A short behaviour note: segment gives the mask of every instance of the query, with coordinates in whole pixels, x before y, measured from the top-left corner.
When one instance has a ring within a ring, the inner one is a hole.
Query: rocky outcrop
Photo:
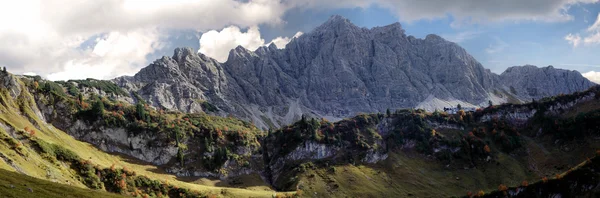
[[[584,90],[594,85],[595,84],[583,77],[579,72],[560,69],[556,69],[551,66],[540,68],[530,65],[522,66],[510,67],[500,75],[502,85],[508,87],[511,93],[525,100],[538,99],[544,97],[571,93]]]
[[[232,50],[224,64],[188,48],[177,48],[172,57],[162,57],[132,77],[121,77],[114,80],[118,85],[138,94],[154,106],[187,112],[206,112],[206,102],[218,107],[218,111],[210,113],[221,115],[231,114],[243,119],[250,120],[260,128],[275,128],[292,122],[304,115],[334,119],[351,116],[361,112],[383,112],[387,109],[421,107],[430,110],[460,103],[464,106],[486,105],[490,99],[493,103],[526,101],[556,94],[585,90],[594,84],[575,71],[560,70],[549,67],[540,69],[532,66],[512,67],[501,75],[494,74],[480,64],[459,45],[432,34],[420,39],[407,35],[399,23],[369,29],[357,27],[348,20],[339,16],[334,16],[313,31],[292,40],[284,49],[278,49],[273,45],[252,51],[239,47]]]
[[[537,103],[531,103],[524,105],[512,106],[509,108],[505,108],[494,110],[490,113],[484,113],[478,118],[479,122],[485,122],[490,121],[494,119],[503,119],[509,122],[514,125],[519,126],[526,124],[530,118],[534,117],[538,111],[539,108]],[[592,91],[587,91],[589,92],[584,92],[577,95],[573,94],[574,97],[568,100],[564,101],[554,101],[546,102],[546,104],[541,104],[545,106],[543,114],[547,116],[557,116],[562,114],[566,111],[579,104],[587,102],[593,100],[597,98],[596,93]]]
[[[17,98],[21,93],[22,90],[21,89],[15,76],[14,76],[9,73],[2,71],[4,72],[0,72],[0,85],[7,90],[8,90],[9,94],[13,99],[17,99]]]

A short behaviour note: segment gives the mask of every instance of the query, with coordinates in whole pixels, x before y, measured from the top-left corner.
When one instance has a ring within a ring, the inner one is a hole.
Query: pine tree
[[[184,166],[184,155],[181,147],[178,148],[177,158],[179,161],[181,166]]]
[[[386,110],[386,114],[388,118],[389,117],[391,116],[391,112],[389,108]]]
[[[97,98],[92,107],[92,112],[98,116],[102,116],[104,112],[105,109],[104,104],[101,99]]]
[[[205,147],[207,152],[212,152],[212,145],[211,147],[210,143],[206,137],[205,136],[204,141]]]
[[[141,103],[137,103],[136,106],[136,110],[138,117],[139,120],[146,120],[145,118],[146,112],[143,104]]]

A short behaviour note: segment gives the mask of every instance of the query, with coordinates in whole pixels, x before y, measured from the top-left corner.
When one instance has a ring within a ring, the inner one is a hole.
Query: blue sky
[[[420,0],[240,0],[116,0],[94,1],[56,0],[51,1],[35,0],[0,2],[0,64],[15,73],[38,74],[53,81],[80,78],[90,78],[108,79],[123,75],[132,75],[161,56],[171,56],[175,47],[191,47],[222,62],[226,60],[228,51],[240,45],[252,50],[274,42],[281,49],[293,37],[312,30],[333,15],[341,15],[359,26],[368,28],[400,22],[408,35],[423,38],[428,34],[437,34],[462,46],[482,64],[496,73],[500,73],[508,67],[527,64],[577,70],[599,83],[600,80],[600,63],[597,54],[600,48],[600,0]],[[78,6],[64,7],[65,3]]]

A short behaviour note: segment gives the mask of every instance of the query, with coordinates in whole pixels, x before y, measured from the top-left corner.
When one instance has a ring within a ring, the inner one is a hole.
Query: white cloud
[[[600,31],[600,13],[599,13],[596,20],[594,24],[593,24],[589,27],[588,27],[587,31],[592,32],[596,32]]]
[[[48,74],[47,78],[51,80],[61,80],[81,78],[93,78],[102,79],[109,78],[121,75],[133,75],[138,69],[146,65],[146,56],[163,47],[158,31],[149,31],[141,30],[126,33],[112,32],[96,39],[94,48],[84,50],[81,54],[70,57],[65,63],[62,71]]]
[[[579,46],[581,44],[581,40],[582,40],[580,36],[578,35],[580,34],[568,34],[564,39],[566,40],[575,47]]]
[[[584,39],[584,43],[587,44],[600,44],[600,32],[598,32],[594,34],[586,37]]]
[[[224,27],[227,24],[245,27],[265,23],[277,24],[281,22],[280,16],[286,11],[285,5],[278,1],[268,0],[251,0],[247,1],[225,0],[118,0],[88,1],[84,0],[55,0],[51,1],[43,1],[43,16],[46,20],[60,31],[66,33],[121,31],[128,31],[134,29],[159,27],[163,28],[186,29],[204,30]],[[60,12],[53,11],[60,10]]]
[[[199,40],[200,47],[199,52],[215,59],[220,62],[224,62],[228,59],[229,51],[239,46],[241,46],[249,50],[253,51],[262,46],[268,45],[271,43],[275,43],[278,48],[284,48],[285,46],[291,39],[287,37],[278,37],[266,44],[264,39],[262,39],[258,27],[254,26],[249,28],[246,32],[242,32],[237,26],[229,26],[220,31],[212,30],[203,34]],[[303,33],[299,32],[293,37],[299,36]]]
[[[273,43],[277,46],[277,48],[281,49],[285,48],[285,47],[293,38],[297,38],[301,36],[304,33],[302,32],[297,32],[292,38],[286,37],[278,37],[272,40],[270,43],[266,44],[267,46]]]
[[[591,45],[600,44],[600,13],[599,13],[595,22],[586,29],[587,35],[588,36],[580,37],[579,34],[572,35],[571,33],[566,36],[565,37],[565,41],[566,40],[575,47],[579,46],[582,43],[586,45]]]
[[[241,32],[239,28],[235,26],[232,26],[225,28],[219,32],[215,30],[209,31],[203,34],[199,40],[200,44],[199,52],[216,59],[217,61],[224,62],[227,60],[229,51],[234,48],[241,45],[245,48],[253,51],[257,49],[258,47],[263,46],[265,41],[261,37],[258,27],[254,26],[249,28],[247,32]]]
[[[591,71],[589,72],[583,73],[582,75],[591,81],[595,83],[600,84],[600,72]]]
[[[245,27],[260,24],[280,24],[280,18],[285,10],[281,2],[268,0],[256,0],[248,1],[226,0],[215,1],[203,0],[194,1],[188,0],[169,1],[165,0],[116,0],[96,1],[74,0],[24,0],[20,1],[0,1],[0,65],[7,66],[10,72],[17,73],[31,72],[53,79],[82,78],[92,77],[97,78],[111,78],[121,75],[134,73],[149,62],[146,57],[163,46],[168,31],[174,29],[191,29],[199,31],[224,27],[227,23]]]

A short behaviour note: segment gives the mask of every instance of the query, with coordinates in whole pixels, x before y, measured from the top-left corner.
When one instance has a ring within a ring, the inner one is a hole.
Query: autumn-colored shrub
[[[491,151],[490,147],[487,145],[484,146],[484,151],[488,153],[492,152]]]
[[[498,188],[499,191],[504,191],[508,190],[508,187],[506,185],[502,184],[500,184]]]
[[[485,194],[486,193],[482,190],[481,189],[478,193],[478,197],[483,197]]]

